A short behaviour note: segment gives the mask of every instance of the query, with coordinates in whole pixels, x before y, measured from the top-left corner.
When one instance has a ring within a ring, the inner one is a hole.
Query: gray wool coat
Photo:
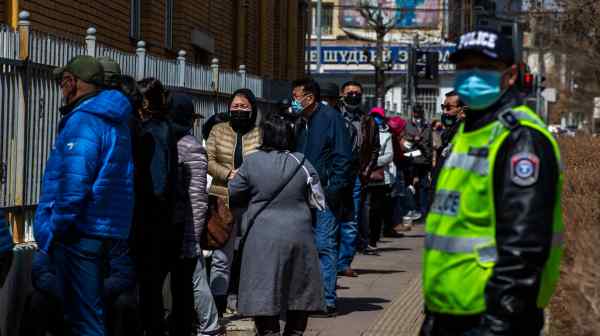
[[[317,250],[314,241],[311,210],[307,198],[309,190],[307,173],[301,168],[277,197],[255,218],[255,223],[250,230],[243,251],[239,289],[238,310],[244,316],[273,316],[287,310],[318,311],[324,309],[324,298]],[[242,218],[242,228],[245,233],[249,220],[261,206],[293,172],[298,165],[297,161],[286,152],[273,151],[269,152],[259,151],[246,157],[235,178],[229,183],[230,205],[234,211],[247,208]],[[305,161],[304,165],[313,178],[318,180],[318,173],[309,162]],[[300,161],[303,157],[302,153],[293,153]]]

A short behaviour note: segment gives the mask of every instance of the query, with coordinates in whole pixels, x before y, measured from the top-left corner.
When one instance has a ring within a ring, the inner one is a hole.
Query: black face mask
[[[234,120],[243,121],[245,120],[250,121],[251,119],[252,111],[240,110],[231,110],[230,113],[230,120]]]
[[[455,125],[457,123],[458,119],[459,118],[455,115],[453,116],[445,114],[442,114],[441,119],[442,124],[447,127],[451,127]]]
[[[351,109],[355,109],[359,107],[362,102],[362,94],[356,93],[349,93],[348,95],[344,96],[343,100],[345,105]]]
[[[233,129],[237,131],[241,131],[244,132],[248,131],[251,126],[252,120],[252,111],[238,110],[230,110],[230,123]]]

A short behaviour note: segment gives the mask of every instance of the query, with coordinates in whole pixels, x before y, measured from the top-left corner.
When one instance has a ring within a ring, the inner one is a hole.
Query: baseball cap
[[[122,72],[121,71],[120,65],[113,59],[109,57],[105,56],[97,58],[98,62],[102,65],[104,72],[104,79],[105,83],[109,83],[113,80],[114,76],[121,76]]]
[[[483,29],[481,30],[477,30],[463,34],[460,38],[456,51],[450,55],[450,61],[456,63],[460,61],[470,54],[479,54],[490,59],[500,61],[510,65],[514,64],[514,50],[512,42],[509,38],[492,30]]]
[[[69,72],[79,79],[85,82],[102,86],[104,78],[104,71],[100,62],[94,57],[86,55],[80,55],[73,58],[63,67],[56,68],[53,72],[53,76],[58,80],[62,79],[63,72]]]
[[[328,82],[321,84],[321,97],[339,97],[339,88],[337,84],[329,82]]]
[[[382,117],[385,117],[385,110],[383,108],[379,107],[373,107],[371,110],[371,115],[378,115]]]

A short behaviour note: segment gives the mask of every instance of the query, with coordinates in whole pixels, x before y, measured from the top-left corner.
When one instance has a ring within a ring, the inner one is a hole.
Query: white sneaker
[[[414,221],[421,219],[419,218],[422,218],[422,214],[421,213],[417,211],[411,210],[407,216],[412,217],[410,218]]]

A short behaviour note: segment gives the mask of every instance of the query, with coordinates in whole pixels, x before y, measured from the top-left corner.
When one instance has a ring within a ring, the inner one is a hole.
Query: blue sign
[[[323,46],[321,49],[321,63],[323,72],[368,72],[374,69],[372,65],[376,57],[376,48],[373,46],[364,47],[360,46]],[[383,58],[383,61],[392,65],[391,73],[406,73],[409,55],[409,50],[408,46],[386,46]],[[449,55],[455,50],[455,46],[437,46],[421,46],[420,50],[429,51],[437,51],[439,54],[439,72],[442,73],[454,72],[454,66],[449,60]],[[317,47],[311,46],[310,50],[306,50],[306,62],[314,66],[317,62]]]

